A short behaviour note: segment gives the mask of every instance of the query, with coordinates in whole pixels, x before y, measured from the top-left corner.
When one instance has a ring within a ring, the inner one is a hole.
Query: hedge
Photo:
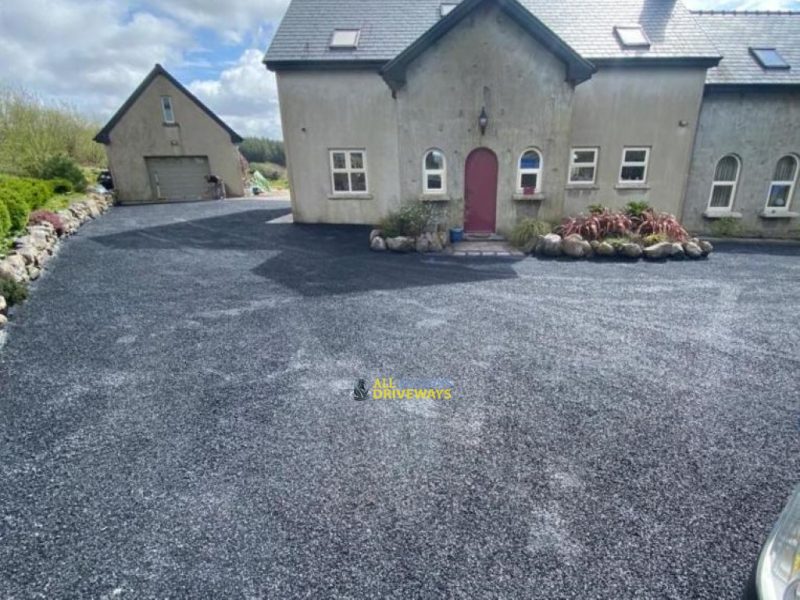
[[[0,176],[0,224],[0,238],[5,237],[11,233],[22,230],[27,225],[30,212],[43,207],[48,200],[54,196],[54,186],[52,182],[33,179],[8,176]]]

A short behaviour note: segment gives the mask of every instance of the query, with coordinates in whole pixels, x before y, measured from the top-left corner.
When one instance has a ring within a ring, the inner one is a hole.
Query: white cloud
[[[223,71],[217,79],[192,81],[187,87],[241,135],[255,135],[281,138],[280,118],[278,107],[277,87],[274,74],[267,71],[263,63],[263,51],[259,49],[247,49],[241,56],[235,65]]]

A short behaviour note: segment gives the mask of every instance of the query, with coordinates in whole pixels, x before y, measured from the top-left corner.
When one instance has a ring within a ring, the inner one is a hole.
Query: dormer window
[[[174,124],[175,120],[173,108],[171,98],[170,96],[162,96],[161,101],[163,124]]]
[[[449,2],[447,3],[442,3],[440,7],[440,14],[442,18],[447,16],[451,12],[458,6],[458,3]]]
[[[638,26],[618,26],[614,28],[615,33],[622,46],[627,49],[645,49],[649,48],[651,44],[642,27]]]
[[[790,66],[775,48],[755,48],[751,47],[749,50],[751,54],[763,69],[789,69]]]
[[[360,29],[336,29],[333,33],[330,44],[330,48],[335,49],[357,49],[360,36]]]

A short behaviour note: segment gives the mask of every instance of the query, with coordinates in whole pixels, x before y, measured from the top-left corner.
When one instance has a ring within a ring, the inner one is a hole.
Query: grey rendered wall
[[[661,210],[680,215],[688,174],[695,129],[698,122],[706,71],[701,68],[627,68],[603,68],[589,80],[576,88],[572,126],[571,146],[600,147],[597,181],[594,186],[568,186],[564,208],[567,215],[586,211],[589,204],[598,203],[617,209],[634,200],[645,200]],[[651,147],[647,183],[641,188],[623,189],[618,185],[622,153],[625,146]],[[566,172],[562,184],[567,185]]]
[[[759,216],[765,207],[769,188],[777,162],[782,156],[792,153],[800,155],[800,92],[774,93],[719,93],[709,92],[704,100],[693,158],[683,218],[685,226],[693,231],[709,233],[712,221],[701,216],[707,208],[714,171],[718,160],[728,154],[736,154],[741,160],[741,169],[733,211],[741,215],[740,224],[745,235],[780,237],[800,235],[800,218],[784,219],[765,219]],[[790,211],[800,212],[800,191],[796,189]]]
[[[371,224],[376,222],[392,208],[399,205],[399,180],[397,158],[397,126],[396,105],[388,87],[377,73],[366,71],[299,71],[278,73],[277,79],[284,137],[289,166],[291,194],[295,222],[307,223],[340,223]],[[333,197],[329,163],[329,150],[336,149],[367,149],[368,197]]]
[[[231,142],[230,135],[165,78],[158,76],[110,132],[110,143],[106,147],[110,170],[114,178],[118,201],[123,202],[143,202],[154,201],[153,195],[145,163],[145,156],[208,156],[211,172],[222,177],[231,196],[243,196],[243,180],[236,145]],[[163,124],[160,99],[163,94],[171,96],[177,126],[167,126]]]
[[[474,148],[487,147],[494,151],[499,161],[497,216],[497,231],[508,232],[520,216],[531,215],[553,220],[561,215],[574,87],[567,83],[565,65],[492,3],[487,3],[448,33],[409,67],[406,86],[398,92],[398,107],[401,195],[403,201],[419,199],[422,194],[422,160],[426,150],[437,147],[446,155],[448,170],[448,219],[451,225],[463,223],[464,169],[467,156]],[[516,187],[516,162],[527,147],[536,147],[543,152],[543,202],[513,200]],[[481,136],[477,118],[485,105],[489,118],[489,125],[485,135]]]

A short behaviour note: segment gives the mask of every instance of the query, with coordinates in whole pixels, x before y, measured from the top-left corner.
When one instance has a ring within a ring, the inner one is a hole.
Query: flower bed
[[[69,236],[88,220],[98,217],[110,207],[112,202],[111,196],[92,193],[82,200],[73,203],[67,208],[54,213],[41,210],[32,213],[24,234],[13,240],[13,248],[5,258],[0,259],[0,280],[3,284],[0,289],[13,290],[14,297],[5,298],[0,294],[0,330],[7,324],[6,312],[8,305],[23,300],[26,294],[25,287],[29,282],[38,278],[43,268],[56,251],[60,238]]]

